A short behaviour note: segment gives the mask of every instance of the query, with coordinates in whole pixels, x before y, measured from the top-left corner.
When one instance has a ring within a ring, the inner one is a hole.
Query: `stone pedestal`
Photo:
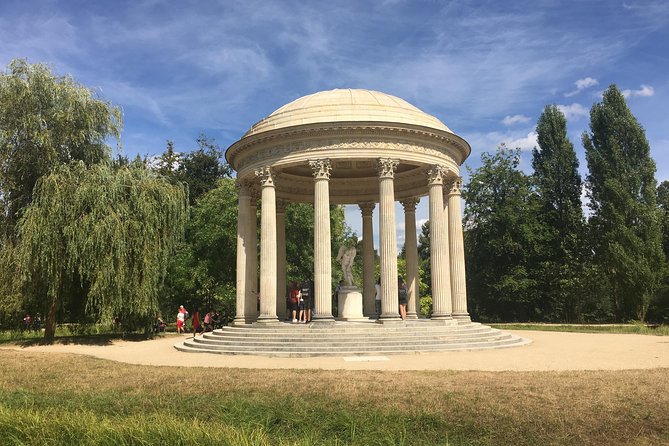
[[[338,295],[338,319],[345,321],[366,321],[370,318],[363,316],[363,306],[362,293],[354,286],[345,286],[340,288]]]

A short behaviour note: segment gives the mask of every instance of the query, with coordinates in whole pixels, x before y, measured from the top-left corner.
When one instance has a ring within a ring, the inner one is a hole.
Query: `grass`
[[[534,323],[505,323],[503,324],[487,324],[492,327],[505,330],[526,330],[549,331],[592,333],[607,333],[630,334],[639,334],[663,336],[669,336],[669,325],[662,325],[656,326],[639,323],[623,324],[556,324]]]
[[[73,355],[28,352],[0,349],[0,437],[5,445],[62,444],[129,445],[160,444],[182,445],[193,444],[267,445],[271,444],[450,445],[554,445],[622,444],[651,445],[669,443],[669,371],[665,369],[624,371],[560,372],[398,372],[294,370],[257,370],[138,366]]]

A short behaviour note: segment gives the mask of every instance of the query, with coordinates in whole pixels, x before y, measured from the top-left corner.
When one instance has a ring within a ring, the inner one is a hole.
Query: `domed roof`
[[[450,129],[437,118],[426,113],[402,99],[397,97],[376,91],[361,89],[336,89],[319,92],[299,98],[283,106],[264,119],[255,124],[244,136],[251,136],[262,132],[308,124],[342,122],[382,122],[406,124],[420,126],[452,133]]]

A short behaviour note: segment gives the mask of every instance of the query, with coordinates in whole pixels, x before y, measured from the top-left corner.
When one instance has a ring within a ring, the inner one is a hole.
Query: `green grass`
[[[74,355],[0,350],[0,437],[3,445],[82,444],[104,445],[193,444],[254,445],[285,444],[308,445],[412,445],[547,445],[630,444],[649,445],[669,443],[669,369],[605,372],[392,372],[300,370],[257,370],[139,366]]]
[[[533,323],[506,323],[504,324],[489,324],[491,327],[506,330],[528,330],[549,331],[570,332],[595,333],[641,334],[663,336],[669,336],[669,325],[649,326],[641,323],[623,324],[603,324],[599,325],[593,324],[555,324]]]

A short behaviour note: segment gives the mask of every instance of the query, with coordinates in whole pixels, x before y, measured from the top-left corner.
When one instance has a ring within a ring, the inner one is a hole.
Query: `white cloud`
[[[564,114],[567,120],[577,119],[581,116],[588,116],[588,109],[582,105],[578,103],[573,103],[569,105],[557,105],[558,109]]]
[[[530,121],[530,118],[526,116],[522,115],[512,115],[514,116],[507,115],[502,121],[503,124],[508,126],[513,125],[519,123],[525,123]]]
[[[585,77],[587,78],[580,79],[575,82],[576,90],[569,92],[564,94],[565,97],[570,97],[575,95],[579,93],[583,90],[599,84],[598,80],[591,77]]]
[[[626,89],[621,92],[625,98],[636,97],[649,97],[654,95],[654,87],[642,84],[638,90],[634,90]]]
[[[522,151],[527,151],[531,150],[539,144],[537,139],[538,135],[535,131],[533,131],[529,133],[528,132],[527,136],[515,139],[502,141],[510,148],[518,148]]]

